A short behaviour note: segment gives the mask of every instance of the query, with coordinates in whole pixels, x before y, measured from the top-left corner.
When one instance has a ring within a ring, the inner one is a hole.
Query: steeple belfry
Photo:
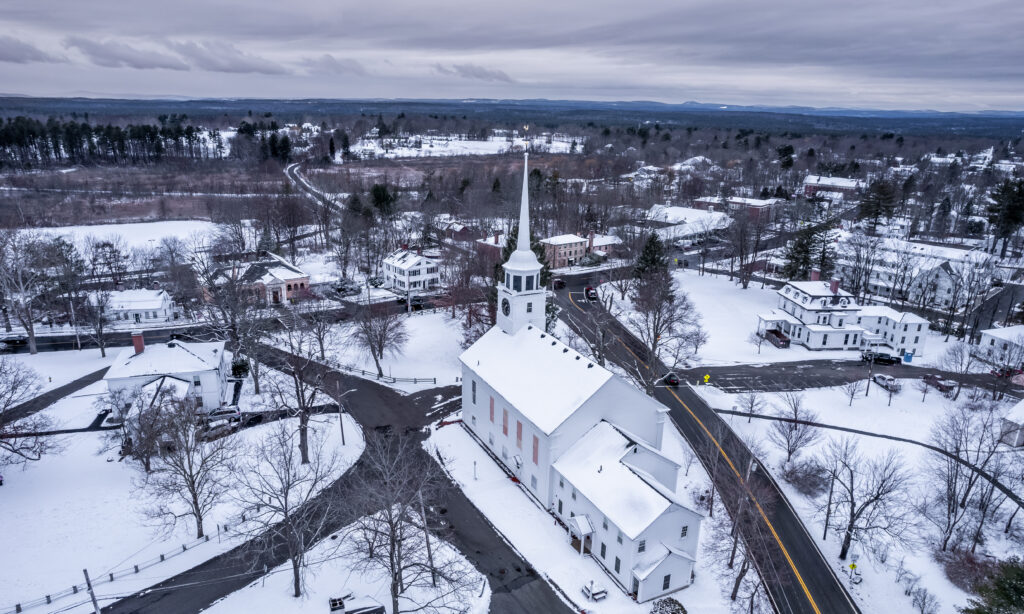
[[[540,274],[542,267],[536,255],[531,249],[529,221],[528,174],[528,154],[524,154],[524,169],[522,195],[516,249],[503,266],[504,278],[499,285],[497,324],[508,334],[513,334],[523,326],[529,324],[543,329],[545,320],[545,290],[540,284]]]

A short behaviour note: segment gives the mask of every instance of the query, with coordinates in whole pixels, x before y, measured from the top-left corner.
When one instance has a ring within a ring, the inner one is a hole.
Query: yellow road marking
[[[792,569],[801,587],[814,611],[819,614],[820,611],[795,564],[772,524],[769,520],[760,504],[748,488],[741,474],[721,445],[702,422],[672,389],[666,388],[672,395],[686,410],[713,443],[746,490],[762,518],[780,547],[788,563]]]
[[[650,367],[639,358],[620,337],[616,336],[616,338],[620,343],[639,363],[644,366],[645,369],[650,369]]]
[[[584,310],[577,305],[572,297],[572,292],[570,291],[568,292],[567,292],[569,299],[573,306],[581,312],[585,312],[585,310]]]

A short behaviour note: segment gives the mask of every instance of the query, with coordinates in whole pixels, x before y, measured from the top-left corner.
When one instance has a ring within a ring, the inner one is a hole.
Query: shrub
[[[956,586],[967,592],[975,592],[986,580],[997,572],[999,562],[964,551],[936,552],[936,558],[943,566],[947,578]]]
[[[687,611],[681,603],[670,597],[655,600],[651,610],[651,614],[687,614]]]
[[[828,492],[829,480],[827,470],[817,461],[809,459],[799,462],[788,463],[783,469],[782,478],[791,484],[802,494],[806,496],[817,496]]]

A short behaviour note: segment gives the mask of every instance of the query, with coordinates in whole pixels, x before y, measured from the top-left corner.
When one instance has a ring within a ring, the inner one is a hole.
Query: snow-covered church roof
[[[526,418],[546,434],[551,433],[611,379],[612,374],[547,333],[532,326],[526,326],[511,336],[495,325],[460,356],[461,362],[474,372]]]

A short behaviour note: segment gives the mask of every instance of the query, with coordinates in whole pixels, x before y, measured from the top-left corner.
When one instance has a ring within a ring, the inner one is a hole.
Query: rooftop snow
[[[200,372],[219,368],[226,342],[190,343],[174,341],[163,344],[146,345],[143,352],[136,354],[133,347],[124,348],[103,378],[110,379],[145,376],[156,376]]]
[[[888,306],[880,305],[873,305],[869,306],[862,306],[858,314],[859,316],[878,317],[885,317],[896,322],[917,323],[928,323],[928,320],[909,312],[900,312]]]
[[[818,185],[827,187],[831,187],[847,189],[857,189],[863,186],[863,182],[859,180],[839,177],[827,177],[815,175],[808,175],[804,180],[804,185]]]
[[[395,267],[401,270],[406,270],[422,264],[433,264],[433,261],[426,257],[408,250],[400,250],[394,252],[384,259],[384,263]]]
[[[162,308],[165,299],[169,298],[164,290],[152,290],[139,289],[135,290],[113,291],[109,293],[108,308],[112,310],[119,311],[135,309],[140,310],[154,310]],[[97,294],[91,294],[89,298],[92,304],[96,304]]]
[[[611,379],[611,373],[573,350],[552,336],[530,326],[522,328],[514,335],[506,334],[500,327],[494,326],[460,356],[460,361],[474,372],[526,418],[548,435]]]
[[[590,501],[614,524],[632,540],[671,507],[671,502],[659,493],[630,469],[621,463],[621,459],[635,444],[607,422],[602,421],[591,429],[553,463],[553,468],[569,481],[580,494]]]
[[[542,241],[539,242],[552,245],[567,245],[569,244],[586,242],[588,240],[575,234],[564,234],[540,240]]]
[[[1017,342],[1023,338],[1024,338],[1024,325],[1018,325],[1002,328],[995,328],[981,331],[982,334],[986,334],[992,337],[1006,341],[1013,342]]]

